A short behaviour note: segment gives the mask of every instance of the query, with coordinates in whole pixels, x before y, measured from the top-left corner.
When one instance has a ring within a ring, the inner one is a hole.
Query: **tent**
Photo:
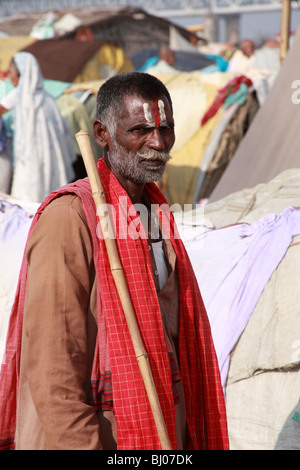
[[[300,162],[299,156],[300,136],[298,123],[300,116],[300,109],[297,91],[299,87],[300,67],[298,57],[300,45],[300,26],[295,36],[292,46],[287,55],[274,84],[263,105],[255,117],[252,124],[238,148],[234,156],[211,195],[210,200],[215,201],[231,193],[266,182],[284,170],[294,167],[298,167]]]
[[[45,79],[68,82],[79,82],[83,81],[104,79],[112,74],[126,72],[133,69],[132,63],[122,49],[116,44],[109,41],[101,40],[82,41],[74,38],[46,39],[36,39],[29,35],[27,36],[17,36],[0,38],[0,73],[5,74],[9,66],[10,61],[14,54],[20,51],[26,51],[32,53],[37,59],[40,65],[43,75]]]
[[[231,450],[300,450],[300,308],[299,289],[300,267],[300,197],[299,192],[300,170],[296,168],[285,171],[267,183],[233,193],[217,201],[208,204],[177,218],[179,228],[182,234],[202,292],[210,320],[225,390],[230,444]],[[214,240],[215,244],[208,244]]]
[[[165,19],[148,13],[141,8],[120,6],[104,7],[99,6],[95,7],[87,6],[83,8],[77,8],[63,9],[51,12],[55,18],[53,22],[53,38],[75,39],[74,37],[85,39],[91,39],[91,37],[97,40],[108,41],[119,46],[125,53],[129,57],[146,48],[159,47],[163,44],[169,45],[171,32],[175,31],[178,36],[190,44],[194,45],[207,43],[206,39],[187,29]],[[40,12],[38,13],[29,13],[25,15],[8,17],[0,19],[0,32],[10,35],[13,30],[15,36],[29,36],[38,22],[41,22],[46,13]],[[67,15],[71,15],[79,20],[80,24],[71,21],[70,29],[67,24],[64,29],[55,30],[55,24],[61,22]]]
[[[37,40],[22,48],[22,51],[29,52],[35,56],[39,63],[44,78],[66,82],[78,82],[90,80],[96,80],[108,78],[112,74],[127,72],[133,69],[132,63],[120,47],[108,41],[93,39],[89,41],[82,41],[74,38],[47,39]]]
[[[35,39],[28,35],[25,36],[21,35],[20,36],[0,37],[0,70],[5,72],[8,70],[10,61],[14,54],[31,43],[35,41]]]
[[[82,21],[82,26],[89,29],[93,35],[95,39],[105,39],[117,43],[125,52],[130,57],[140,51],[148,48],[159,47],[163,44],[170,45],[170,35],[175,32],[181,38],[190,44],[195,45],[208,43],[206,39],[183,27],[164,18],[150,14],[143,9],[129,6],[129,7],[102,8],[97,8],[94,14],[86,16]],[[85,11],[73,9],[73,14],[81,18]],[[69,32],[69,36],[75,36],[79,28],[73,32]]]

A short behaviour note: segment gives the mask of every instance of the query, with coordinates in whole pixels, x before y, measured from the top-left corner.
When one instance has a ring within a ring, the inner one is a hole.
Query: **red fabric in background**
[[[227,97],[231,94],[236,92],[239,88],[241,83],[245,83],[248,87],[252,86],[252,80],[242,74],[241,76],[236,77],[229,81],[223,88],[219,90],[216,97],[211,105],[204,115],[201,121],[202,126],[211,118],[215,115],[220,107],[224,102]]]

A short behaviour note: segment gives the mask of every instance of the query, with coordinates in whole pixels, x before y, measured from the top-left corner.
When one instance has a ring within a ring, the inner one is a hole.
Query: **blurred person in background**
[[[12,160],[10,140],[7,134],[6,127],[4,121],[2,117],[0,117],[0,192],[7,194],[9,193],[11,185],[12,173]]]
[[[179,71],[174,67],[174,66],[176,58],[176,55],[174,50],[173,50],[169,47],[165,45],[164,45],[160,47],[158,61],[153,65],[143,70],[147,73],[154,75],[164,73],[175,73]]]
[[[38,62],[31,53],[21,52],[14,55],[9,66],[8,76],[15,88],[0,101],[0,116],[13,109],[13,169],[11,193],[12,196],[26,201],[41,202],[48,193],[73,180],[75,175],[73,165],[76,158],[71,131],[68,124],[62,116],[52,96],[44,90],[43,79]]]
[[[227,71],[231,73],[250,74],[254,67],[254,60],[255,46],[254,42],[248,39],[243,39],[239,44],[238,48],[231,57]]]

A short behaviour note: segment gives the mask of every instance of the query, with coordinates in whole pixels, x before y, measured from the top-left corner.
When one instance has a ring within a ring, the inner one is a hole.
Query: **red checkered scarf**
[[[123,313],[110,270],[104,242],[99,235],[92,197],[88,181],[85,179],[51,193],[41,205],[34,218],[29,234],[47,204],[56,197],[65,193],[76,193],[82,200],[92,239],[97,279],[98,334],[91,380],[96,383],[109,367],[112,375],[113,403],[118,433],[118,449],[160,449],[159,439]],[[228,439],[225,406],[219,371],[207,316],[194,274],[188,257],[176,230],[173,217],[162,217],[160,212],[162,227],[170,236],[177,258],[180,295],[179,359],[186,404],[188,442],[187,449],[228,449]],[[170,362],[166,345],[158,300],[156,293],[147,241],[143,236],[134,239],[128,236],[116,240],[144,345],[147,350],[154,380],[172,447],[176,450],[176,427]],[[1,370],[0,383],[0,448],[13,448],[15,430],[23,313],[27,268],[27,263],[24,255],[15,301],[10,319],[4,363]],[[137,215],[127,194],[101,158],[98,166],[107,202],[115,208],[116,221],[124,220],[120,211],[126,199],[129,210],[125,217],[127,228],[130,224],[139,225]],[[160,206],[167,203],[155,184],[150,184],[145,186],[151,203]],[[117,222],[117,231],[124,230]]]

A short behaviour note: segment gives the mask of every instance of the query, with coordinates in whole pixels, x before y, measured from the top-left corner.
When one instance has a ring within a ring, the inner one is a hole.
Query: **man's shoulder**
[[[80,197],[74,193],[65,193],[67,194],[56,195],[58,196],[51,200],[45,208],[44,210],[46,210],[50,208],[63,206],[78,207],[82,207],[82,202]]]
[[[59,195],[50,201],[48,205],[44,208],[43,213],[44,214],[57,213],[55,214],[61,213],[74,212],[79,215],[82,220],[86,221],[86,218],[81,198],[77,195],[73,193],[63,194]]]

